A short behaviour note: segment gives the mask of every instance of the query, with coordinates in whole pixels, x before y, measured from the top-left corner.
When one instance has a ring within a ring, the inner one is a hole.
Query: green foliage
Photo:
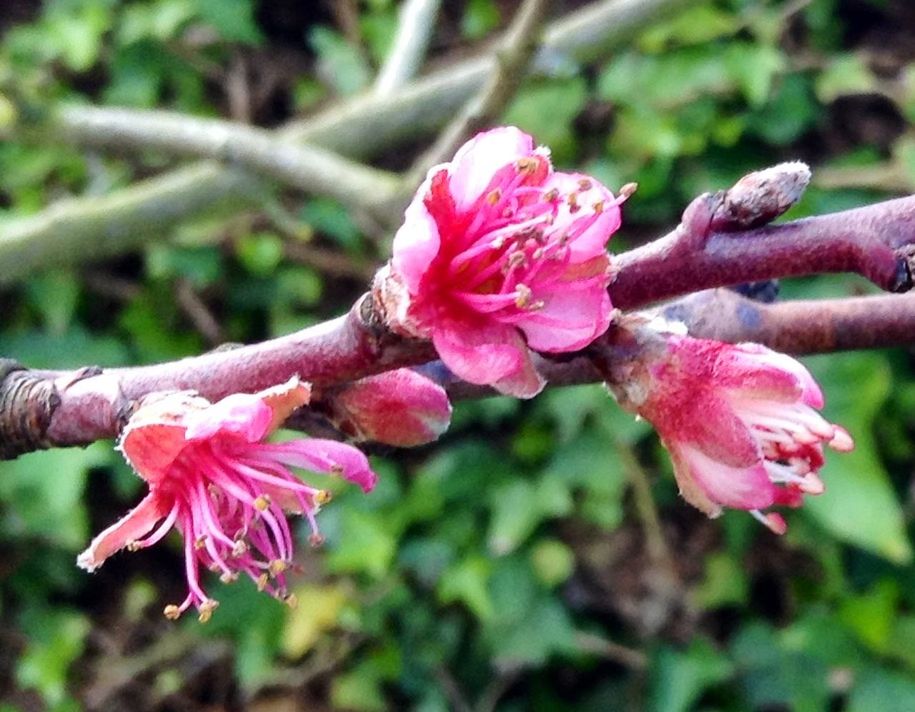
[[[296,684],[291,701],[341,709],[654,710],[909,710],[915,708],[915,571],[911,551],[911,474],[915,465],[915,386],[908,352],[820,356],[809,361],[826,394],[828,416],[853,433],[856,451],[827,456],[826,493],[787,515],[790,534],[777,540],[740,512],[709,522],[677,497],[668,460],[648,425],[620,411],[600,385],[552,389],[529,404],[503,398],[457,404],[452,431],[434,447],[376,456],[382,482],[369,497],[332,482],[335,498],[318,519],[327,545],[301,555],[303,570],[290,573],[298,609],[266,599],[249,581],[206,584],[221,604],[209,624],[164,622],[159,611],[183,591],[181,549],[170,539],[152,551],[120,554],[92,577],[74,567],[74,557],[97,532],[138,501],[144,487],[107,444],[33,454],[0,467],[0,678],[17,689],[0,691],[0,709],[79,710],[95,682],[123,662],[139,665],[130,691],[145,690],[160,708],[238,706],[187,690],[187,679],[201,670],[254,704]],[[861,37],[893,37],[894,3],[716,1],[688,3],[600,62],[577,68],[569,57],[550,57],[554,72],[525,81],[504,117],[551,147],[557,165],[591,172],[614,188],[637,181],[614,251],[666,229],[695,194],[724,187],[748,170],[799,157],[815,162],[814,184],[793,216],[845,209],[915,184],[915,84],[897,39],[876,49]],[[79,269],[42,272],[0,291],[0,353],[39,368],[146,363],[198,353],[219,341],[255,341],[342,313],[366,287],[354,270],[384,260],[387,236],[371,235],[372,221],[330,200],[279,190],[230,222],[213,216],[145,245],[141,253]],[[376,0],[345,4],[356,13],[346,21],[304,2],[294,36],[274,4],[242,0],[57,0],[28,4],[34,16],[9,27],[0,41],[0,130],[20,113],[19,99],[38,112],[66,101],[167,109],[237,119],[239,96],[248,96],[249,120],[268,126],[366,88],[390,47],[399,2]],[[161,155],[106,155],[59,146],[0,142],[0,221],[21,218],[69,196],[104,194],[172,165]],[[443,9],[432,52],[476,53],[510,19],[514,4],[469,0]],[[651,482],[678,577],[672,584],[647,553],[629,482],[636,475]],[[783,298],[824,298],[861,293],[857,277],[783,281]],[[387,167],[407,166],[424,139],[380,157]],[[200,305],[219,327],[217,338],[201,329]],[[160,643],[179,647],[165,662],[148,653]],[[293,257],[302,246],[339,261]],[[206,662],[220,644],[230,656]]]

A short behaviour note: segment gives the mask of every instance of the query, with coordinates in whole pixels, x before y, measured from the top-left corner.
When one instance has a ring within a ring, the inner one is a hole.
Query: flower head
[[[310,387],[294,378],[282,385],[253,394],[233,394],[213,404],[189,391],[148,396],[122,431],[119,447],[139,476],[149,484],[149,494],[127,515],[97,536],[78,558],[78,565],[92,572],[114,553],[124,548],[134,551],[156,544],[175,526],[183,533],[188,595],[181,604],[166,606],[165,615],[175,619],[193,604],[205,622],[217,605],[201,588],[200,565],[219,573],[224,581],[232,581],[242,572],[255,581],[259,588],[287,601],[284,571],[292,564],[293,537],[284,512],[301,513],[311,525],[313,545],[322,542],[314,519],[321,505],[329,501],[329,492],[308,486],[290,472],[289,466],[336,474],[370,491],[377,480],[364,455],[354,447],[329,440],[303,439],[273,444],[263,442],[295,409],[309,401]]]
[[[606,290],[610,277],[607,241],[620,224],[619,202],[610,191],[588,175],[553,172],[547,149],[534,147],[533,138],[511,126],[480,133],[461,148],[451,162],[432,168],[405,215],[405,221],[394,238],[393,259],[376,281],[376,294],[391,327],[413,337],[430,338],[443,362],[459,377],[471,383],[491,385],[509,395],[532,397],[544,384],[532,363],[528,348],[542,352],[566,352],[584,348],[609,327],[612,307]]]
[[[800,507],[805,495],[818,495],[825,490],[817,471],[824,465],[823,444],[839,451],[850,451],[854,444],[845,429],[829,423],[816,411],[823,406],[822,392],[810,373],[796,360],[757,344],[728,344],[676,335],[666,335],[664,346],[645,351],[644,368],[632,373],[632,382],[610,385],[620,402],[653,424],[671,455],[682,496],[712,518],[728,507],[747,510],[777,534],[787,530],[781,515],[761,511],[774,505]]]

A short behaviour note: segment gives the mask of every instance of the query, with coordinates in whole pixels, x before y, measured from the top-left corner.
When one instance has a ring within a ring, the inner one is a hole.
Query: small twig
[[[505,694],[515,683],[521,675],[521,671],[517,669],[500,671],[497,675],[484,689],[474,708],[473,712],[494,712],[500,700]]]
[[[175,295],[178,306],[204,338],[209,346],[217,346],[225,341],[222,329],[209,308],[196,292],[191,282],[187,279],[181,278],[176,281]]]
[[[475,97],[471,99],[457,116],[442,132],[432,147],[419,158],[404,179],[405,191],[410,194],[422,180],[430,168],[450,158],[465,140],[501,114],[514,96],[526,72],[527,67],[540,44],[541,27],[547,13],[550,0],[525,0],[517,12],[496,53],[497,60],[486,82]]]
[[[620,439],[614,431],[608,426],[605,430],[607,436],[611,438],[618,460],[625,475],[631,486],[636,510],[645,538],[647,554],[654,565],[660,567],[670,579],[676,580],[678,576],[675,562],[665,538],[660,517],[651,490],[651,484],[647,473],[630,447]]]
[[[334,277],[344,277],[362,282],[370,281],[378,266],[363,262],[347,255],[333,250],[320,248],[310,244],[301,242],[287,241],[284,248],[284,254],[288,258],[315,268],[324,273]]]
[[[441,0],[406,0],[400,8],[398,26],[390,51],[377,76],[374,87],[374,93],[379,96],[385,96],[400,88],[412,79],[418,72],[421,66],[434,30]]]
[[[443,692],[449,701],[451,709],[457,712],[473,712],[473,709],[467,701],[457,682],[448,669],[443,666],[435,669],[435,676],[438,680]]]
[[[595,655],[620,664],[635,671],[644,671],[648,665],[648,659],[645,653],[612,641],[592,633],[580,631],[575,634],[576,645],[584,652]]]

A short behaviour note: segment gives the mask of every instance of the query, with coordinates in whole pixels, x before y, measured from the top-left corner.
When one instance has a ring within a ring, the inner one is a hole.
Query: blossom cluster
[[[432,168],[411,204],[394,239],[392,260],[376,277],[372,296],[389,328],[403,336],[430,340],[445,367],[460,379],[521,398],[533,397],[545,386],[535,356],[582,351],[606,334],[615,316],[607,290],[614,274],[606,243],[621,224],[621,204],[631,190],[617,196],[589,175],[554,171],[548,151],[516,127],[503,127],[479,134],[460,149],[452,161]],[[204,590],[200,569],[211,569],[227,582],[244,573],[261,589],[291,603],[285,573],[293,564],[294,537],[286,513],[300,514],[307,521],[313,545],[322,541],[315,516],[331,494],[299,479],[290,468],[337,475],[369,492],[377,480],[365,455],[350,444],[312,437],[270,444],[266,438],[311,397],[310,385],[296,379],[256,393],[230,395],[213,404],[192,391],[147,395],[122,431],[118,446],[150,491],[137,507],[99,535],[79,557],[79,565],[92,572],[120,549],[139,550],[157,543],[175,527],[183,534],[188,596],[164,611],[172,619],[193,606],[206,621],[217,604]],[[682,496],[711,517],[728,507],[747,510],[777,534],[786,531],[785,520],[771,506],[800,507],[805,496],[823,493],[824,446],[845,452],[853,446],[848,432],[822,418],[823,395],[809,372],[794,359],[754,344],[733,345],[696,339],[629,318],[629,326],[618,320],[615,334],[631,336],[627,368],[606,374],[610,389],[624,407],[653,423],[670,454]],[[447,428],[452,410],[445,390],[424,376],[404,368],[330,390],[320,412],[345,436],[409,447],[434,440]]]

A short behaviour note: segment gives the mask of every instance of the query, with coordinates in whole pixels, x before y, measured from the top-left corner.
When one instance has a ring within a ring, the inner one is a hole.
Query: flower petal
[[[522,398],[531,398],[542,390],[544,382],[534,368],[527,347],[514,327],[493,322],[465,323],[452,320],[436,324],[433,334],[433,343],[444,364],[460,378],[470,383],[492,386],[504,394]]]
[[[78,556],[77,563],[79,567],[91,572],[97,569],[110,556],[151,531],[157,522],[168,514],[173,503],[155,492],[151,492],[138,505],[122,518],[95,537],[87,549]]]
[[[479,134],[461,147],[457,152],[450,166],[452,192],[458,209],[465,210],[472,206],[486,191],[496,173],[502,168],[534,152],[533,138],[514,126],[496,128]]]

